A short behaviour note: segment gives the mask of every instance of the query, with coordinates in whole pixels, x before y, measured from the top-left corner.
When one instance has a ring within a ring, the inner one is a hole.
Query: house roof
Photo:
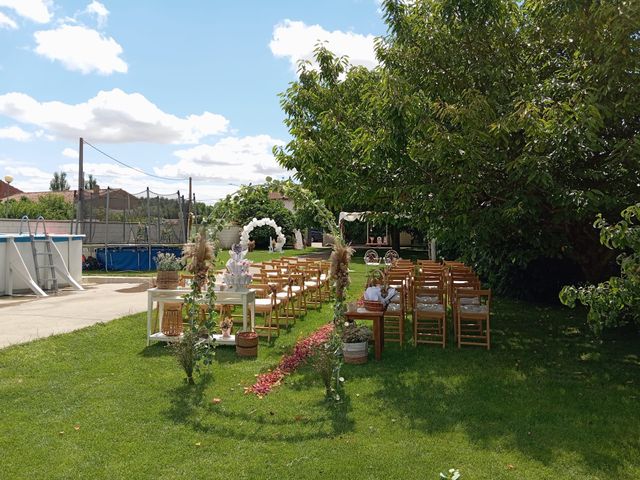
[[[77,190],[67,190],[65,191],[55,191],[25,192],[15,193],[4,198],[3,200],[13,199],[17,201],[23,198],[33,201],[38,201],[43,195],[53,194],[62,196],[64,200],[75,205],[78,199],[78,195]],[[110,207],[115,210],[122,210],[128,208],[132,208],[137,206],[141,200],[122,189],[109,189]],[[93,202],[95,205],[105,203],[107,194],[107,189],[100,189],[97,195],[91,190],[84,190],[84,198],[87,203]]]
[[[15,187],[1,180],[0,181],[0,199],[16,194],[21,193],[22,191]]]

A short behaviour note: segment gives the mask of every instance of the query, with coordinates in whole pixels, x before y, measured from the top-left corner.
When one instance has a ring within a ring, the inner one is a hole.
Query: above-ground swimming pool
[[[147,271],[156,269],[155,257],[160,253],[172,253],[179,258],[182,256],[182,248],[174,246],[150,245],[128,245],[122,246],[96,247],[96,257],[100,265],[108,271]]]
[[[32,286],[25,277],[26,271],[35,282],[37,278],[36,270],[30,235],[26,234],[6,233],[0,233],[0,295],[9,295],[17,291],[21,292],[32,290]],[[59,287],[73,285],[64,274],[58,274],[58,270],[66,269],[72,279],[80,285],[82,277],[82,247],[84,235],[52,234],[47,236],[52,240],[52,255],[56,269],[56,276]],[[46,240],[46,235],[34,235],[35,240]],[[37,249],[41,252],[43,243],[39,243]],[[41,254],[39,258],[48,257]],[[41,264],[46,262],[48,260],[41,260]]]

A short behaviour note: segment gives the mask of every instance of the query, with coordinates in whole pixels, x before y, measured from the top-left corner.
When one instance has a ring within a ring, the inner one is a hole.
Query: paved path
[[[35,339],[72,331],[101,322],[107,322],[130,314],[146,311],[148,285],[137,283],[114,283],[112,284],[93,284],[85,285],[86,291],[69,291],[43,298],[23,297],[0,297],[0,348],[13,344],[24,343]]]

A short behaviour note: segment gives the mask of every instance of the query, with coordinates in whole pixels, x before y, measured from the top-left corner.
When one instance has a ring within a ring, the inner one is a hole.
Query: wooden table
[[[152,340],[159,341],[175,341],[176,337],[168,337],[161,333],[162,311],[162,304],[165,302],[183,302],[185,294],[190,293],[190,289],[186,288],[181,288],[168,290],[155,288],[150,288],[148,292],[147,325],[147,346]],[[253,332],[255,325],[255,291],[249,290],[240,292],[227,290],[222,291],[215,291],[216,296],[215,305],[241,305],[243,309],[243,331],[248,331],[248,322],[250,319],[250,328]],[[152,314],[155,301],[158,303],[158,332],[152,332]],[[235,336],[229,339],[223,340],[221,335],[215,335],[216,339],[223,344],[235,344]]]
[[[381,358],[382,352],[384,348],[384,311],[370,311],[361,307],[354,310],[345,312],[346,321],[363,320],[369,320],[373,321],[373,327],[375,359],[379,361]]]

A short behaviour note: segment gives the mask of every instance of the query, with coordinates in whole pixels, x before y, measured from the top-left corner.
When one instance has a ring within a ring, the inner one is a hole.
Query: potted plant
[[[345,363],[356,364],[362,364],[367,362],[368,356],[368,342],[374,338],[371,329],[366,326],[359,326],[354,323],[352,323],[345,326],[342,335],[342,350]]]
[[[182,269],[182,260],[178,258],[172,253],[165,253],[161,252],[154,258],[156,265],[157,272],[156,281],[156,285],[158,289],[174,289],[178,288],[179,276],[178,272]]]
[[[224,317],[219,326],[221,330],[223,338],[229,338],[231,335],[231,331],[233,326],[233,322],[231,317]]]

